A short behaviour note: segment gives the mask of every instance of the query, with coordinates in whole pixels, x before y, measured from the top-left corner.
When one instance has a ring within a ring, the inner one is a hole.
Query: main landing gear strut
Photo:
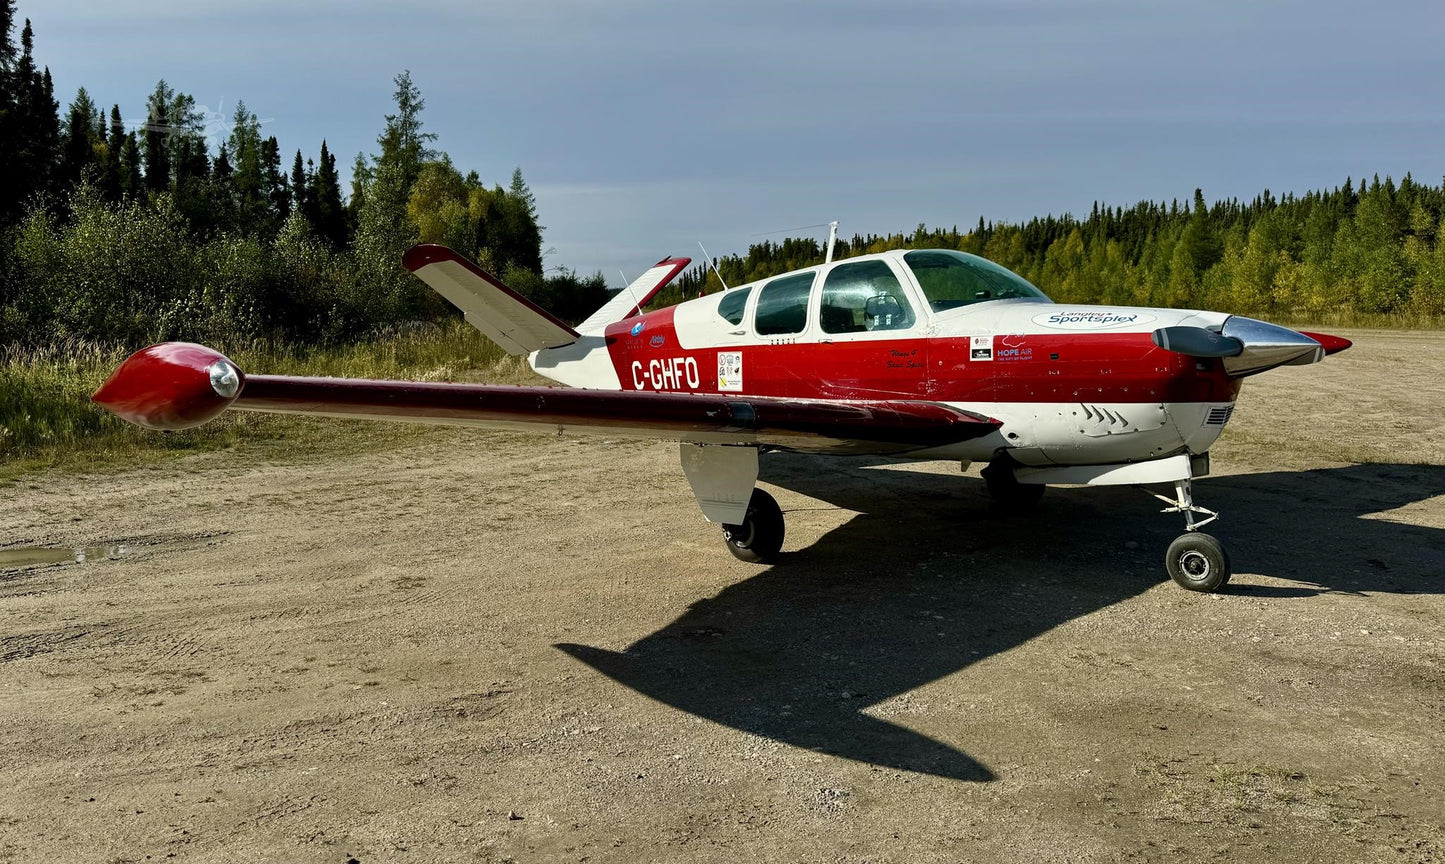
[[[1165,561],[1170,576],[1179,585],[1188,590],[1200,592],[1213,592],[1228,583],[1232,572],[1228,553],[1218,539],[1197,529],[1218,519],[1218,514],[1193,503],[1191,479],[1174,480],[1175,498],[1150,493],[1168,505],[1161,513],[1181,513],[1185,516],[1186,532],[1175,539],[1168,548]]]

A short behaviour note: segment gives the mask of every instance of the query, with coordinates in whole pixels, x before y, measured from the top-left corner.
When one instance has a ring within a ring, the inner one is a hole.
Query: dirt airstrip
[[[0,861],[807,861],[812,862],[1445,861],[1445,335],[1355,332],[1356,348],[1319,366],[1278,370],[1250,381],[1197,499],[1224,514],[1214,532],[1231,548],[1237,576],[1227,594],[1190,595],[1166,580],[1160,559],[1181,523],[1138,489],[1053,489],[1029,518],[994,517],[974,466],[765,456],[762,478],[788,514],[786,557],[771,569],[736,563],[697,512],[672,446],[434,429],[375,453],[296,457],[281,448],[198,456],[124,473],[34,476],[0,492],[0,552],[22,546],[89,547],[86,563],[0,564]]]

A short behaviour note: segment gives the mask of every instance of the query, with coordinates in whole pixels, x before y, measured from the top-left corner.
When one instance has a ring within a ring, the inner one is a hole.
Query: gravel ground
[[[124,473],[34,476],[0,494],[0,861],[683,861],[1445,861],[1445,393],[1440,378],[1445,334],[1355,332],[1356,348],[1317,367],[1282,369],[1251,380],[1196,499],[1224,513],[1215,532],[1231,549],[1237,575],[1227,594],[1190,595],[1166,580],[1161,553],[1182,526],[1138,489],[1054,489],[1029,517],[993,515],[974,469],[960,476],[957,465],[776,455],[763,458],[764,482],[787,512],[784,560],[766,569],[735,562],[697,512],[670,445],[429,430],[384,451],[295,458],[280,445],[246,453],[214,453]],[[86,563],[17,565],[2,554],[27,545],[89,547]]]

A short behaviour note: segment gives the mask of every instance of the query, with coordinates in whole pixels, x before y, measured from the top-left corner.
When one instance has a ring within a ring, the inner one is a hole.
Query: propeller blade
[[[1245,345],[1241,340],[1198,327],[1188,326],[1174,326],[1157,329],[1151,334],[1154,343],[1160,348],[1193,357],[1208,358],[1233,357],[1243,353]]]

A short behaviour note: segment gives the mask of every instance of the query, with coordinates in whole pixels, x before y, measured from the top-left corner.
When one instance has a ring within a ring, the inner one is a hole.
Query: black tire
[[[750,563],[770,564],[776,560],[784,542],[785,524],[782,512],[775,499],[763,489],[753,489],[744,521],[741,525],[723,525],[723,535],[729,551],[738,559]]]
[[[1008,512],[1028,512],[1036,507],[1044,494],[1045,486],[1041,484],[1022,484],[1015,477],[1013,465],[1010,461],[996,459],[988,464],[981,473],[986,485],[986,490],[998,509]]]
[[[1181,587],[1187,590],[1199,592],[1213,592],[1227,584],[1232,574],[1228,553],[1218,539],[1210,535],[1197,532],[1190,532],[1177,537],[1170,545],[1166,554],[1166,567],[1172,579]]]

